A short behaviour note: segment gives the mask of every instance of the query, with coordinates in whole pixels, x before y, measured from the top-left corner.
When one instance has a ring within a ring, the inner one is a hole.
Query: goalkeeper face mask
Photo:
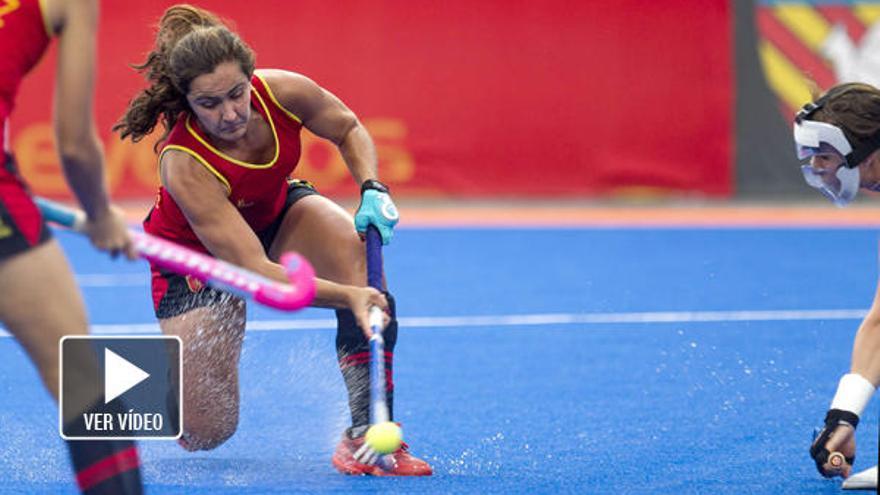
[[[821,192],[838,206],[845,206],[854,199],[859,188],[860,176],[857,164],[850,164],[846,157],[852,153],[852,148],[841,129],[830,124],[814,121],[805,120],[800,123],[795,122],[794,135],[798,159],[804,162],[801,167],[803,175],[807,183]]]
[[[825,104],[825,96],[813,103],[808,103],[796,115],[794,125],[794,138],[798,159],[802,161],[802,173],[807,183],[821,192],[838,206],[845,206],[855,198],[860,186],[860,176],[859,165],[867,159],[870,154],[880,147],[880,134],[859,143],[850,142],[841,128],[834,125],[809,119],[813,113]]]

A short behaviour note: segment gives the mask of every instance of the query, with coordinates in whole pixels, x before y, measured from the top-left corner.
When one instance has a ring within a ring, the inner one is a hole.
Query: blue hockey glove
[[[374,225],[380,233],[383,245],[388,245],[393,235],[393,227],[399,222],[399,213],[390,196],[387,186],[376,180],[370,179],[363,182],[361,189],[361,202],[355,215],[355,226],[358,233],[365,234],[368,225]]]

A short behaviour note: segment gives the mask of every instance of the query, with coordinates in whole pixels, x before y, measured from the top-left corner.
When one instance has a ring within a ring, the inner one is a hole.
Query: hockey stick
[[[390,416],[386,400],[387,389],[383,329],[383,314],[380,308],[374,306],[370,308],[369,319],[371,334],[369,339],[370,355],[370,426],[366,432],[365,441],[354,454],[355,459],[368,464],[374,464],[384,471],[391,471],[394,467],[394,460],[383,454],[390,454],[400,448],[402,441],[402,433],[400,427],[395,423],[390,422]],[[378,290],[383,291],[383,276],[381,247],[382,243],[378,229],[369,225],[366,232],[367,281],[369,286]]]
[[[371,424],[377,424],[389,421],[389,414],[386,402],[386,383],[383,328],[383,314],[380,308],[374,306],[370,308],[369,319],[372,335],[370,339],[370,380]],[[366,247],[367,277],[368,285],[383,292],[383,274],[382,245],[381,237],[376,227],[368,226],[366,234]]]
[[[151,261],[160,267],[182,275],[189,275],[216,289],[234,294],[272,308],[287,311],[293,311],[309,306],[315,295],[315,273],[308,261],[300,255],[292,252],[286,253],[280,258],[290,283],[280,283],[232,264],[195,251],[167,240],[137,230],[129,230],[136,251],[141,258]],[[86,218],[84,212],[41,198],[36,198],[36,203],[46,220],[82,233]]]

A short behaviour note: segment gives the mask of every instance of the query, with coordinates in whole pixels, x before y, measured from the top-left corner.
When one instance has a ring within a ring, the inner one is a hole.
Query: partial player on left
[[[55,98],[54,125],[58,150],[68,184],[88,217],[86,230],[93,245],[115,256],[122,253],[133,259],[134,255],[122,213],[110,204],[104,177],[103,152],[96,132],[92,106],[96,63],[95,57],[98,16],[98,0],[22,0],[8,4],[0,22],[0,135],[8,136],[8,121],[21,80],[40,60],[53,38],[58,38],[58,61],[55,74]],[[38,370],[46,388],[57,400],[59,389],[59,339],[65,335],[87,334],[88,328],[84,305],[70,268],[57,242],[52,239],[4,140],[3,163],[0,169],[0,294],[0,321],[22,346]],[[142,494],[142,487],[137,449],[131,441],[81,441],[67,441],[79,489],[86,494]],[[86,392],[65,395],[65,400],[76,400],[79,412],[86,412],[102,399]],[[96,365],[95,356],[87,355],[78,360],[82,376],[88,376]],[[75,383],[78,377],[67,377]]]

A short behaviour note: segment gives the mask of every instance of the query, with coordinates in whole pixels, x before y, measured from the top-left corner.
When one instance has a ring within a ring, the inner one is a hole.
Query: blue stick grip
[[[83,220],[77,211],[55,202],[47,200],[43,198],[34,198],[35,202],[46,220],[68,228],[77,229],[81,227]]]
[[[366,236],[367,277],[369,286],[383,292],[383,283],[382,285],[383,273],[382,244],[381,235],[376,227],[371,225],[367,227]]]

